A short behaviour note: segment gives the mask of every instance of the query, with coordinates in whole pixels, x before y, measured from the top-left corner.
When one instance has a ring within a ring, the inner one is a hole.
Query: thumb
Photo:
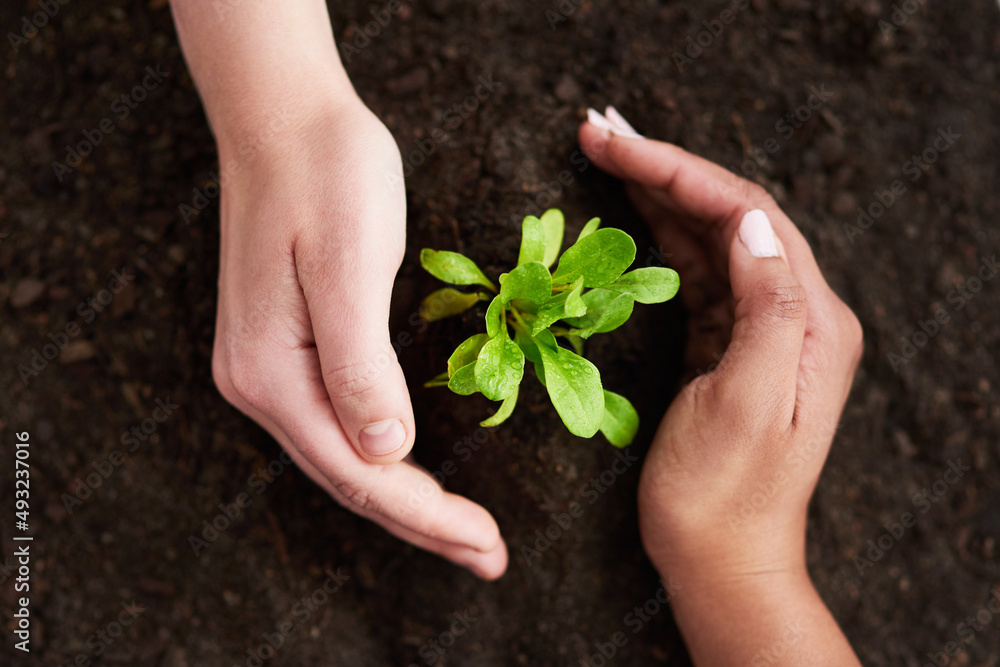
[[[309,313],[326,392],[344,432],[360,456],[370,462],[384,464],[399,462],[408,454],[414,442],[415,427],[410,397],[402,370],[390,341],[388,322],[391,280],[371,280],[364,290],[356,289],[351,283],[335,279],[327,280],[316,274],[300,278]]]
[[[790,424],[794,413],[800,359],[805,335],[807,308],[806,291],[792,273],[766,213],[756,208],[745,214],[730,245],[729,268],[735,306],[735,321],[732,340],[714,378],[724,409],[733,409],[740,420],[751,424],[778,423],[786,427]]]
[[[403,373],[391,344],[385,318],[380,325],[374,324],[348,332],[342,330],[329,337],[317,332],[317,344],[325,387],[339,422],[359,454],[368,461],[385,464],[398,462],[408,456],[414,441],[415,427],[410,398]]]

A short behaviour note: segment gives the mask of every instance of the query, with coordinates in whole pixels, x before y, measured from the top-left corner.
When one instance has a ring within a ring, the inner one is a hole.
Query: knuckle
[[[762,280],[758,286],[757,295],[761,300],[766,314],[776,319],[784,321],[798,321],[804,319],[806,315],[808,302],[806,290],[791,276],[773,276]]]
[[[342,504],[355,511],[365,511],[378,512],[376,497],[372,490],[354,481],[348,480],[340,480],[333,483],[334,487],[341,500]]]
[[[860,362],[864,349],[864,331],[859,319],[853,311],[844,304],[840,319],[842,331],[842,338],[845,345],[852,355],[853,363],[852,367],[856,368]]]
[[[823,333],[822,338],[833,354],[841,358],[849,358],[851,362],[851,370],[856,369],[860,362],[864,349],[864,331],[859,319],[852,309],[832,290],[828,290],[827,294],[828,298],[821,299],[822,303],[819,314],[822,324]]]
[[[752,209],[762,209],[766,210],[777,205],[769,192],[760,185],[747,179],[740,179],[740,198]]]
[[[333,400],[341,400],[348,399],[363,400],[377,392],[385,369],[389,361],[387,357],[383,359],[384,354],[380,353],[374,359],[337,366],[323,372],[323,378],[329,397]]]
[[[212,376],[215,384],[220,393],[228,402],[233,403],[234,396],[234,389],[229,377],[228,365],[225,363],[222,355],[217,352],[212,356]]]
[[[701,414],[714,412],[718,403],[716,392],[717,383],[716,378],[706,375],[700,375],[689,383],[680,396],[681,400],[685,403],[686,411],[693,414]]]
[[[227,401],[238,407],[250,407],[264,410],[267,406],[269,394],[267,390],[268,383],[263,379],[267,376],[261,365],[263,356],[260,352],[242,344],[219,349],[213,354],[212,365],[213,378],[219,391]]]

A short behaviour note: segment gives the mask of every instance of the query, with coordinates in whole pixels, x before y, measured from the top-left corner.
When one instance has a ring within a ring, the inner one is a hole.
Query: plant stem
[[[512,316],[514,321],[511,323],[514,328],[520,331],[524,334],[530,337],[531,335],[531,330],[523,320],[519,311],[511,304],[509,312]]]

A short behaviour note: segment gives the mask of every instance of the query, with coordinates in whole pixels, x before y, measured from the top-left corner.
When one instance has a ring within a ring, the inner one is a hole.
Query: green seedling
[[[474,291],[465,292],[449,287],[432,292],[421,304],[421,317],[430,322],[464,312],[480,301],[490,301],[485,318],[486,330],[462,342],[447,361],[447,370],[424,385],[428,387],[446,386],[459,395],[481,394],[501,404],[496,413],[480,424],[485,427],[500,425],[515,409],[526,360],[531,362],[557,413],[572,434],[590,439],[599,431],[617,448],[630,445],[638,429],[638,414],[627,398],[604,389],[598,369],[583,357],[583,342],[595,334],[609,332],[623,325],[631,315],[635,303],[652,304],[671,300],[680,286],[676,272],[667,268],[641,268],[625,272],[635,259],[636,247],[631,237],[620,229],[600,228],[600,219],[592,219],[584,226],[576,242],[559,255],[565,230],[564,216],[559,209],[549,209],[541,217],[529,216],[524,219],[517,267],[498,277],[499,289],[472,260],[456,252],[423,249],[420,263],[429,273],[447,284],[473,287]],[[560,338],[573,349],[559,345]]]

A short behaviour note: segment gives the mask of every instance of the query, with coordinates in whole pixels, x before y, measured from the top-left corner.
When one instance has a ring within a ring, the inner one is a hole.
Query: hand
[[[406,214],[401,159],[391,134],[354,95],[322,100],[314,107],[297,107],[292,122],[244,160],[236,132],[219,132],[220,165],[239,164],[241,168],[223,190],[221,204],[221,254],[218,313],[212,373],[224,397],[268,430],[285,447],[300,468],[345,507],[376,522],[396,536],[467,567],[485,579],[500,577],[507,565],[507,552],[495,521],[485,509],[464,498],[443,491],[428,473],[406,459],[414,441],[415,427],[407,386],[389,341],[388,314],[393,280],[404,255]]]
[[[644,547],[660,574],[674,578],[681,588],[674,609],[693,655],[716,665],[753,655],[740,649],[762,640],[759,626],[740,645],[740,622],[769,625],[772,635],[780,630],[780,616],[789,612],[815,630],[832,628],[838,639],[829,645],[847,646],[808,581],[805,560],[806,509],[824,462],[862,351],[862,332],[857,318],[827,285],[803,236],[763,189],[673,145],[635,137],[617,113],[609,109],[608,119],[594,118],[580,129],[580,142],[590,158],[603,169],[627,181],[630,197],[664,247],[677,255],[683,301],[692,314],[692,343],[709,321],[725,340],[731,322],[731,340],[717,368],[696,377],[675,399],[661,423],[643,467],[639,491],[639,520]],[[741,595],[750,601],[751,616],[721,632],[705,632],[720,609],[704,603],[718,595],[730,609],[739,609]]]

